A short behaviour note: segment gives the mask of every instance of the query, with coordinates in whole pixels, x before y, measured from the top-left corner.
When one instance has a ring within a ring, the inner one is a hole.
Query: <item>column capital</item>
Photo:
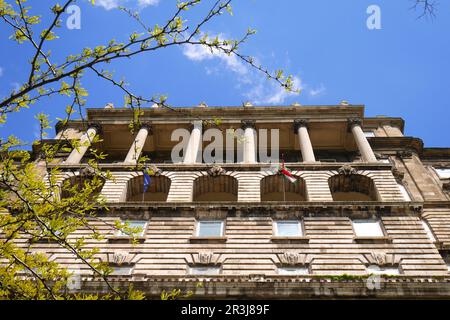
[[[241,126],[244,131],[247,128],[251,128],[255,129],[255,120],[242,120],[241,122]]]
[[[192,121],[189,125],[189,130],[192,131],[195,127],[196,125],[200,124],[202,129],[203,129],[203,120],[194,120],[196,121]]]
[[[309,124],[309,121],[306,119],[295,119],[293,123],[294,133],[298,133],[297,132],[300,127],[304,127],[308,128]]]
[[[90,128],[94,128],[97,132],[97,134],[101,134],[102,132],[102,127],[100,123],[98,122],[89,122],[87,128],[88,129]]]
[[[145,123],[141,123],[139,129],[146,129],[148,132],[148,134],[153,134],[153,128],[151,123],[149,122],[143,122]]]
[[[362,124],[362,120],[359,118],[349,118],[348,120],[347,118],[349,132],[351,130],[353,126],[361,126]]]

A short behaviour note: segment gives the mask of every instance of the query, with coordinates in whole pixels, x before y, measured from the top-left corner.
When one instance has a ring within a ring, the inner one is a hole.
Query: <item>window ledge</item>
[[[227,238],[225,237],[192,237],[189,239],[191,243],[222,243],[226,242]]]
[[[271,238],[271,241],[277,243],[309,243],[309,237],[285,237],[275,236]]]
[[[133,243],[133,241],[140,243],[142,243],[145,241],[145,237],[137,237],[121,236],[108,236],[107,239],[109,243]]]
[[[378,243],[392,243],[392,239],[391,237],[383,236],[381,237],[354,237],[354,242],[359,243],[365,244]]]
[[[38,239],[29,239],[27,240],[31,243],[42,244],[46,244],[46,243],[50,244],[54,244],[58,243],[58,240],[54,238],[50,237],[42,237]]]

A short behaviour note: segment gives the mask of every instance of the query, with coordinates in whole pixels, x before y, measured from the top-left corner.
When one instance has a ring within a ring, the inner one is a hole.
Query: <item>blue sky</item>
[[[306,105],[337,104],[342,100],[366,105],[366,116],[386,115],[403,117],[406,122],[406,135],[420,137],[428,147],[450,147],[449,103],[450,65],[450,2],[441,0],[435,19],[417,19],[419,13],[411,10],[412,0],[331,0],[299,1],[240,0],[233,3],[234,16],[224,14],[203,30],[227,38],[240,37],[250,26],[259,32],[242,47],[242,52],[253,56],[270,70],[281,69],[295,76],[296,84],[303,89],[300,95],[288,94],[234,58],[208,54],[200,47],[190,48],[182,47],[166,49],[156,53],[144,54],[132,60],[116,63],[108,67],[119,79],[123,77],[136,93],[148,96],[165,93],[169,98],[168,103],[178,106],[192,106],[204,101],[210,106],[225,105],[240,105],[245,101],[251,101],[256,105],[286,105],[296,102]],[[77,0],[81,10],[81,30],[69,30],[64,27],[58,31],[61,38],[50,45],[54,61],[61,61],[66,54],[78,52],[81,48],[108,42],[112,37],[119,41],[134,31],[140,31],[139,26],[122,12],[113,8],[117,3],[140,11],[142,18],[150,25],[162,22],[173,12],[175,1],[163,0],[97,0],[97,6],[93,7],[85,0]],[[11,31],[0,23],[0,97],[4,97],[18,84],[26,80],[30,52],[25,45],[19,46],[7,39]],[[44,100],[31,108],[10,116],[7,124],[0,128],[1,137],[14,134],[27,141],[35,140],[37,125],[34,115],[41,111],[48,113],[52,119],[62,115],[68,101],[61,97]],[[117,106],[123,105],[123,94],[109,85],[88,74],[82,84],[89,90],[88,107],[101,107],[110,101]],[[378,5],[381,10],[381,30],[369,30],[366,25],[368,5]],[[48,15],[48,7],[54,2],[49,0],[28,0],[36,13]],[[185,17],[191,21],[198,20],[207,7],[202,6]]]

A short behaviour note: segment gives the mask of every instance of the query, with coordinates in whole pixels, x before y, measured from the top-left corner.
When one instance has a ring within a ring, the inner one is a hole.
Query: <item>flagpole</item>
[[[285,192],[285,181],[283,178],[282,182],[283,186],[283,199],[284,203],[286,201]],[[284,170],[284,154],[282,154],[282,167]]]

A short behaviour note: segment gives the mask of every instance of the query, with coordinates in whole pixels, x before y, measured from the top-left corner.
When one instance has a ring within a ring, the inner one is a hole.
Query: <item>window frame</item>
[[[223,220],[197,220],[196,225],[195,236],[199,238],[203,238],[220,237],[225,237],[225,221]],[[201,228],[201,224],[204,223],[212,223],[212,222],[216,223],[220,223],[220,234],[218,235],[202,235],[200,234]]]
[[[393,276],[402,274],[399,266],[398,265],[388,266],[381,266],[374,264],[370,264],[366,266],[366,270],[369,274],[378,275],[382,275]],[[393,273],[391,272],[382,272],[385,270],[395,270],[397,271]],[[376,268],[374,273],[373,271],[375,270],[369,270],[370,267],[375,267],[379,269],[377,271]]]
[[[450,168],[437,168],[433,167],[433,168],[435,171],[437,175],[440,180],[450,179]],[[445,176],[441,176],[440,171],[446,171],[446,175]]]
[[[300,275],[298,276],[305,275],[310,275],[311,273],[311,271],[309,267],[307,266],[303,267],[299,266],[278,266],[277,270],[277,274],[279,275],[286,276],[293,276]],[[286,272],[288,273],[279,272],[282,270],[287,270],[290,269],[294,269],[303,270],[306,272],[304,273],[292,273]]]
[[[200,276],[212,276],[219,275],[222,273],[222,269],[221,266],[208,266],[198,265],[188,266],[188,273],[189,275]],[[194,270],[198,269],[212,269],[217,270],[217,273],[193,273],[193,269]]]
[[[294,238],[305,237],[305,232],[304,228],[303,221],[299,219],[295,220],[284,220],[278,219],[280,220],[273,220],[273,236],[275,237],[288,238]],[[278,223],[296,223],[298,227],[298,232],[300,232],[296,235],[283,235],[279,234]]]
[[[374,238],[374,239],[387,237],[387,234],[385,229],[381,220],[381,219],[376,218],[378,219],[351,219],[352,227],[355,239],[356,238]],[[377,223],[381,232],[381,235],[364,235],[358,234],[356,229],[355,226],[356,223],[361,223],[361,221],[370,221],[374,223]]]
[[[131,226],[129,227],[135,228],[130,224],[133,222],[142,222],[143,224],[141,233],[136,235],[137,238],[141,238],[145,237],[145,235],[148,225],[148,221],[146,220],[128,220],[130,219],[124,220],[120,219],[120,222],[123,224],[129,222],[127,223]],[[130,238],[133,236],[131,235],[126,233],[121,230],[116,229],[115,236],[118,237],[126,238]]]
[[[115,276],[129,276],[133,274],[135,265],[130,265],[126,264],[128,265],[112,265],[110,266],[113,270],[110,275]],[[114,273],[118,270],[122,270],[120,269],[130,269],[127,271],[129,272],[125,274],[123,273]]]

